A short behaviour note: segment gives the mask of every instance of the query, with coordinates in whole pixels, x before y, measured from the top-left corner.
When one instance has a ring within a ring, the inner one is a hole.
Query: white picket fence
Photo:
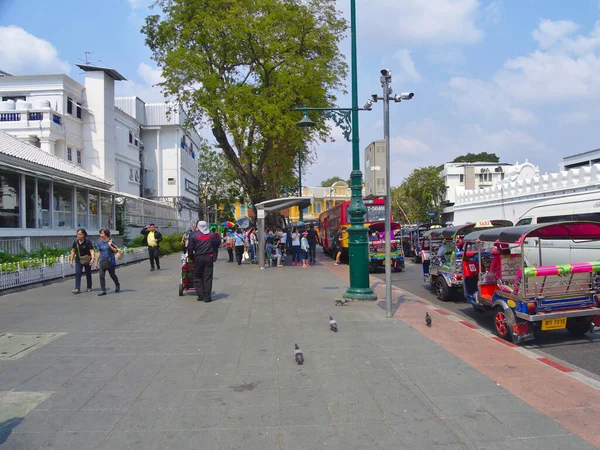
[[[36,262],[41,262],[40,267],[21,267],[21,264],[17,263],[15,270],[7,271],[0,270],[0,291],[7,289],[14,288],[30,284],[63,277],[75,274],[75,267],[71,268],[69,264],[69,256],[61,257],[53,264],[44,260]],[[123,259],[117,262],[117,265],[125,264],[142,260],[148,258],[148,250],[145,248],[134,248],[125,253]],[[22,262],[27,265],[34,261]]]

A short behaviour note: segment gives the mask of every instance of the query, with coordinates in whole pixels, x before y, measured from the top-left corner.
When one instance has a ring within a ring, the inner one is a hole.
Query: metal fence
[[[75,267],[71,268],[69,264],[69,256],[64,256],[57,259],[39,260],[27,260],[16,263],[12,266],[10,270],[0,270],[0,291],[4,290],[64,277],[75,274]],[[117,265],[125,264],[142,260],[148,258],[148,252],[146,248],[135,248],[127,251],[122,260],[117,261]]]

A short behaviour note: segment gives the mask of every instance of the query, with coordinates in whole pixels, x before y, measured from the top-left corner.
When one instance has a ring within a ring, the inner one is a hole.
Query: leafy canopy
[[[444,180],[440,175],[440,168],[433,166],[414,169],[408,177],[404,179],[400,186],[392,188],[391,193],[391,202],[393,217],[402,218],[404,212],[411,223],[429,222],[430,218],[427,212],[435,212],[439,218],[443,208],[442,202],[444,198],[446,188]]]
[[[469,153],[460,156],[456,158],[450,162],[456,163],[463,162],[467,163],[478,162],[488,162],[497,163],[500,159],[495,153],[489,154],[486,152],[482,152],[477,154]]]
[[[336,0],[158,0],[156,4],[161,13],[147,17],[142,31],[165,80],[160,84],[164,94],[182,105],[191,126],[209,125],[217,143],[253,204],[277,195],[282,185],[292,183],[298,148],[302,145],[304,165],[312,161],[310,153],[302,143],[326,139],[329,131],[322,117],[314,113],[315,128],[302,133],[295,127],[302,114],[292,109],[306,105],[313,107],[334,107],[334,91],[340,89],[348,69],[338,48],[348,26],[335,7]]]
[[[335,182],[342,181],[346,182],[349,186],[351,185],[350,180],[345,180],[342,178],[337,176],[333,176],[335,177],[332,177],[322,181],[320,186],[323,187],[331,187]]]

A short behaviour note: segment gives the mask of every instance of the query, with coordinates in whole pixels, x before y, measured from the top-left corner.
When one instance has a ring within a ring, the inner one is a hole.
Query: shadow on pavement
[[[0,445],[5,443],[15,427],[19,425],[23,421],[23,417],[14,417],[16,418],[9,419],[5,421],[0,423]]]

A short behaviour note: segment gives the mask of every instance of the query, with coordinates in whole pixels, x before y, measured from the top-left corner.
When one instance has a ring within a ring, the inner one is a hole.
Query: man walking
[[[307,233],[307,238],[309,246],[309,262],[316,262],[316,249],[318,238],[318,233],[314,228],[314,224],[310,224]]]
[[[197,231],[195,231],[189,236],[188,245],[188,256],[194,257],[194,285],[197,295],[197,300],[207,303],[212,301],[211,295],[212,289],[214,263],[217,249],[217,246],[214,233],[209,232],[208,225],[205,221],[199,221],[197,227]]]
[[[151,267],[151,271],[155,271],[155,267],[160,270],[159,251],[159,245],[163,238],[161,233],[155,229],[155,224],[150,224],[141,230],[141,233],[144,237],[143,241],[143,245],[146,245],[148,248],[149,258]]]

